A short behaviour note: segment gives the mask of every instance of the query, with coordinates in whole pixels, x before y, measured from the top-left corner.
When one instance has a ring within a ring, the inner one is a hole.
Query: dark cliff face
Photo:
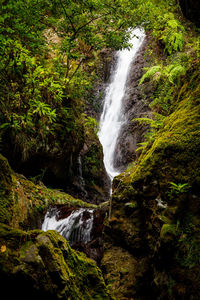
[[[198,27],[200,27],[200,4],[199,0],[179,0],[180,5],[183,13],[185,17],[194,23]]]

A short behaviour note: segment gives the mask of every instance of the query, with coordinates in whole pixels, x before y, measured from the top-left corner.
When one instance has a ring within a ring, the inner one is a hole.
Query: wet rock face
[[[149,37],[146,38],[131,66],[130,73],[127,81],[125,95],[123,101],[123,109],[124,119],[125,121],[118,139],[116,150],[115,167],[123,171],[131,161],[135,160],[137,157],[136,148],[137,150],[137,144],[144,140],[144,134],[146,133],[147,127],[139,125],[138,122],[131,121],[135,118],[144,117],[150,115],[150,110],[147,104],[149,103],[149,99],[152,94],[152,88],[150,87],[144,91],[139,85],[139,81],[143,74],[143,68],[148,64],[148,58],[144,57],[146,46],[149,42]]]
[[[80,153],[82,174],[83,182],[82,186],[84,191],[83,192],[83,196],[86,201],[95,204],[99,204],[109,199],[111,182],[106,172],[105,167],[103,161],[103,151],[102,146],[99,141],[96,136],[96,138],[92,140],[90,139],[86,140],[83,148]],[[79,181],[80,183],[80,178]]]
[[[196,26],[200,27],[200,13],[199,15],[200,8],[200,4],[199,0],[179,0],[180,5],[183,13],[186,18],[187,18],[194,23],[195,23]]]
[[[98,120],[100,119],[100,115],[102,111],[103,105],[103,100],[105,96],[105,91],[111,79],[111,74],[112,74],[116,64],[117,58],[116,60],[115,52],[105,48],[100,52],[99,57],[99,61],[98,70],[97,72],[98,76],[94,84],[92,94],[91,91],[86,102],[86,114],[92,116],[96,119]]]

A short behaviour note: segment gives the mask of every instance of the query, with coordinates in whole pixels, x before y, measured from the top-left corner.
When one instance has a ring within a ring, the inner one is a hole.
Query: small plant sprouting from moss
[[[170,189],[171,190],[170,193],[172,194],[176,194],[176,195],[187,192],[189,190],[190,186],[188,183],[179,183],[177,184],[173,182],[170,182],[170,186],[171,184]]]

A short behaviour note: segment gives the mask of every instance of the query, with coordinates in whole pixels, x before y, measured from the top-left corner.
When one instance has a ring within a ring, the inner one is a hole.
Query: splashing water
[[[125,49],[117,52],[117,63],[116,68],[112,77],[112,80],[107,89],[106,92],[102,114],[100,120],[100,129],[98,135],[100,141],[103,147],[104,157],[104,164],[107,172],[111,180],[121,172],[114,167],[115,151],[116,145],[119,134],[122,126],[125,121],[124,117],[121,112],[122,108],[122,101],[124,96],[127,78],[129,73],[129,69],[132,62],[144,39],[145,35],[144,31],[140,29],[135,29],[132,33],[132,37],[130,41],[133,47],[129,50]]]
[[[77,209],[72,211],[70,215],[64,219],[58,220],[59,216],[59,211],[55,208],[50,208],[46,213],[44,221],[42,225],[42,230],[44,231],[51,230],[55,230],[59,232],[63,237],[67,239],[71,246],[75,244],[77,242],[81,242],[85,244],[91,241],[92,237],[93,220],[94,218],[92,209],[87,209],[83,208]]]

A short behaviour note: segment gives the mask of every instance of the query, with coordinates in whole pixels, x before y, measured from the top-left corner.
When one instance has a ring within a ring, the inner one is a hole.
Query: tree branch
[[[62,0],[59,0],[61,6],[67,19],[68,19],[71,25],[74,32],[75,35],[76,33],[76,29],[70,17],[67,13],[65,8],[62,2]]]
[[[95,17],[90,20],[78,28],[74,33],[71,39],[72,40],[74,40],[78,32],[80,31],[85,27],[94,21],[99,19],[107,15],[109,15],[109,13],[106,13],[100,16],[96,17]]]

